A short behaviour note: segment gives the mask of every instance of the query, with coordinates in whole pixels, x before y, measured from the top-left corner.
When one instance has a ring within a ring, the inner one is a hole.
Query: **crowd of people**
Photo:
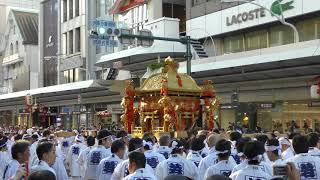
[[[151,133],[145,133],[141,138],[135,137],[122,130],[115,132],[101,129],[95,137],[73,129],[73,135],[69,137],[59,137],[56,132],[52,132],[48,129],[42,129],[34,127],[25,130],[17,129],[0,129],[0,177],[4,180],[66,180],[70,179],[79,180],[189,180],[266,180],[273,179],[278,180],[282,179],[297,180],[313,180],[320,179],[320,145],[319,134],[313,132],[308,134],[292,133],[282,136],[275,134],[259,134],[252,136],[248,136],[237,131],[227,132],[217,130],[211,131],[201,130],[187,138],[174,138],[168,134],[164,134],[157,138]]]

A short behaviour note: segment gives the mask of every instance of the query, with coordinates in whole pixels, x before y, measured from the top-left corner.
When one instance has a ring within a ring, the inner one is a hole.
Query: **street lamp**
[[[281,12],[281,16],[280,16],[277,14],[276,14],[269,9],[255,2],[247,0],[221,0],[222,3],[226,3],[239,2],[243,2],[252,4],[264,9],[268,11],[269,12],[279,20],[283,25],[288,26],[292,29],[294,33],[294,37],[295,43],[299,42],[299,33],[297,29],[293,24],[286,22],[284,17],[282,13]]]

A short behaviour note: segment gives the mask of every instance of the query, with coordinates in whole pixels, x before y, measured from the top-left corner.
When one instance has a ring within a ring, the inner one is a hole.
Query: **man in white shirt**
[[[308,133],[307,140],[308,138],[309,149],[308,154],[312,155],[313,156],[319,157],[320,159],[320,139],[318,134],[316,133],[310,133],[309,135]]]
[[[154,170],[156,168],[158,164],[166,159],[163,155],[155,151],[153,151],[153,143],[151,139],[149,138],[144,141],[143,140],[144,146],[145,152],[144,152],[147,162],[147,164],[151,166]]]
[[[1,139],[0,137],[0,179],[3,178],[3,174],[7,165],[9,164],[10,160],[6,144],[6,138],[5,140],[3,136]]]
[[[48,141],[43,141],[45,142],[39,142],[38,146],[37,147],[37,154],[39,161],[36,166],[31,167],[31,173],[43,170],[48,170],[52,172],[57,178],[55,170],[52,168],[51,167],[54,163],[56,160],[56,149],[54,144]]]
[[[86,142],[88,143],[86,143],[88,147],[82,151],[81,151],[77,161],[78,161],[78,162],[80,166],[80,170],[82,179],[86,176],[85,175],[87,164],[87,157],[89,153],[94,147],[95,142],[95,138],[93,136],[89,136],[88,138],[87,136]]]
[[[73,144],[70,148],[66,158],[66,163],[68,164],[70,171],[71,176],[73,180],[80,180],[81,174],[80,170],[80,166],[77,160],[80,154],[86,147],[83,143],[84,139],[84,137],[80,135],[77,135],[75,138],[75,144]]]
[[[215,147],[219,162],[216,164],[210,167],[209,168],[206,172],[204,178],[205,176],[205,179],[213,175],[219,174],[228,177],[231,175],[232,170],[236,165],[236,163],[231,162],[228,160],[230,156],[231,152],[231,142],[223,139],[222,139],[218,141]]]
[[[111,179],[114,180],[121,180],[128,175],[129,175],[129,161],[128,159],[119,163],[116,167],[114,171]],[[144,153],[144,151],[143,140],[139,138],[133,138],[131,139],[130,139],[128,148],[129,152],[134,152],[132,151]],[[149,172],[153,172],[152,166],[151,168],[148,164],[146,164],[146,168],[147,168]]]
[[[106,158],[102,159],[100,163],[99,164],[97,172],[97,179],[100,180],[110,180],[114,171],[115,167],[122,161],[125,153],[126,147],[125,143],[121,140],[117,140],[112,143],[111,148],[112,155]]]
[[[272,164],[272,169],[273,169],[278,166],[286,166],[286,162],[281,159],[281,150],[278,139],[273,138],[275,139],[271,139],[266,142],[265,149],[269,159],[271,160]],[[275,176],[274,171],[272,171],[272,175]]]
[[[163,155],[164,155],[165,158],[168,159],[170,154],[171,154],[171,149],[169,148],[170,142],[171,141],[170,136],[166,135],[162,135],[159,140],[159,146],[155,151]]]
[[[197,167],[191,162],[182,157],[184,149],[182,142],[178,140],[173,140],[171,143],[172,152],[170,157],[166,160],[162,162],[157,166],[156,171],[156,176],[158,180],[163,180],[169,175],[175,174],[185,176],[191,179],[196,180],[200,180],[199,175],[197,169]]]
[[[201,154],[200,154],[205,147],[205,145],[202,139],[198,138],[193,138],[195,139],[191,140],[190,144],[191,150],[189,152],[187,156],[187,160],[188,160],[193,163],[198,167],[200,163],[200,161],[204,158],[202,158]]]
[[[310,154],[308,154],[309,147],[308,144],[308,139],[304,136],[300,135],[296,135],[293,139],[292,145],[294,150],[296,154],[294,157],[287,160],[289,162],[293,162],[300,172],[300,176],[301,180],[307,180],[320,179],[320,158],[313,156]]]
[[[15,142],[12,147],[11,150],[12,158],[13,158],[5,168],[4,172],[3,173],[3,179],[7,180],[8,179],[13,177],[16,173],[20,166],[20,165],[24,165],[26,166],[29,164],[26,164],[29,159],[30,153],[29,147],[30,145],[28,141],[22,140],[18,140],[20,141]]]
[[[199,165],[199,171],[200,179],[203,179],[206,171],[209,167],[217,163],[218,162],[218,158],[215,151],[215,146],[217,142],[221,139],[220,135],[216,134],[213,134],[208,137],[209,155],[202,159]],[[235,163],[235,160],[231,157],[229,157],[229,161]]]
[[[126,180],[157,180],[152,171],[151,173],[146,167],[146,159],[143,153],[139,152],[132,152],[128,154],[129,160],[129,171],[130,175],[127,176],[123,179]]]
[[[282,137],[278,139],[280,140],[279,141],[281,148],[282,153],[281,156],[283,160],[286,160],[294,156],[294,152],[292,148],[290,140],[286,137]]]
[[[109,131],[105,130],[100,130],[97,137],[99,145],[91,150],[88,155],[87,158],[87,165],[85,175],[85,179],[89,179],[96,180],[97,178],[97,169],[99,164],[102,159],[107,157],[111,155],[111,151],[110,147],[112,143],[111,134]]]
[[[247,158],[248,161],[248,165],[244,168],[231,174],[230,177],[233,180],[248,180],[253,179],[253,180],[257,179],[266,180],[270,180],[272,176],[268,174],[262,170],[259,166],[262,160],[264,152],[265,152],[264,145],[262,142],[256,141],[250,141],[245,145],[244,149],[244,153]]]

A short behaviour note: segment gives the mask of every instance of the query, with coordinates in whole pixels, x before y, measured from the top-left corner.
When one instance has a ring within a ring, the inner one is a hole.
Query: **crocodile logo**
[[[283,3],[282,4],[283,0],[276,0],[273,4],[272,2],[271,8],[270,8],[273,13],[272,16],[276,15],[280,15],[279,16],[284,12],[294,8],[293,4],[294,2],[294,0],[288,1],[290,2]]]

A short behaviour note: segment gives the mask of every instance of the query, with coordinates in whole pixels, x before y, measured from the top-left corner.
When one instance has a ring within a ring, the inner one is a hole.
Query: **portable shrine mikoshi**
[[[143,82],[140,88],[134,88],[132,81],[127,81],[125,87],[125,94],[122,100],[121,104],[124,109],[124,114],[120,117],[127,131],[135,136],[141,136],[145,132],[151,132],[157,135],[170,132],[177,132],[178,135],[183,134],[194,125],[197,119],[204,117],[206,127],[210,130],[214,128],[214,112],[219,105],[213,86],[212,81],[208,80],[204,81],[204,85],[200,87],[191,76],[177,72],[179,65],[180,64],[169,57],[165,59],[165,65],[162,72],[152,75]],[[201,99],[203,99],[204,108],[201,108]],[[138,106],[134,107],[134,102],[138,102]]]

